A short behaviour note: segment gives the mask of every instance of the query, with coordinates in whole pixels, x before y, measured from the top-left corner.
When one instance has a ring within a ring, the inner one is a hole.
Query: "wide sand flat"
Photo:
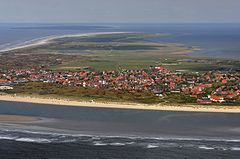
[[[41,119],[34,117],[23,116],[13,115],[0,115],[0,123],[26,123],[38,121]]]

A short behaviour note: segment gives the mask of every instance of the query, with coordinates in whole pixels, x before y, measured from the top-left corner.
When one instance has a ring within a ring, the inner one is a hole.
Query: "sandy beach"
[[[7,48],[0,50],[0,53],[3,52],[11,51],[19,49],[23,49],[24,48],[37,46],[41,45],[45,45],[49,43],[52,40],[61,38],[76,37],[83,37],[90,36],[101,35],[116,34],[131,33],[129,32],[97,32],[93,33],[89,33],[75,34],[70,34],[55,36],[50,36],[43,38],[42,38],[39,40],[36,39],[35,41],[33,38],[33,40],[25,42],[21,44],[19,44],[14,47]]]
[[[22,96],[2,95],[0,95],[0,101],[20,102],[27,103],[46,104],[64,106],[76,106],[83,107],[104,108],[110,108],[127,109],[131,109],[150,110],[171,111],[175,111],[196,112],[216,112],[235,113],[240,113],[240,107],[238,106],[221,106],[193,105],[175,105],[171,106],[159,104],[160,105],[148,105],[144,104],[126,103],[106,103],[86,102],[82,102],[69,100],[57,99],[37,98],[38,97]],[[1,107],[1,102],[0,105]]]

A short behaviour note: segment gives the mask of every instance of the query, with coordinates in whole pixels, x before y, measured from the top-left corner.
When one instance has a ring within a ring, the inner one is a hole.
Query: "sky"
[[[36,23],[34,22],[59,23],[211,23],[240,23],[240,0],[0,0],[0,23],[9,22]]]

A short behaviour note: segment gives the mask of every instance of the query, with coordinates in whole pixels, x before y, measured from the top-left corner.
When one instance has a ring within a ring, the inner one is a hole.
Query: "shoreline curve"
[[[152,105],[133,103],[109,103],[91,102],[87,102],[87,101],[83,102],[64,99],[43,98],[28,96],[8,95],[0,95],[0,101],[11,102],[31,103],[36,104],[45,104],[63,106],[74,106],[79,107],[96,108],[100,108],[121,109],[125,109],[146,110],[166,111],[187,112],[196,112],[227,113],[240,113],[240,106],[217,106],[197,105],[175,105],[173,104],[172,106],[159,104]]]

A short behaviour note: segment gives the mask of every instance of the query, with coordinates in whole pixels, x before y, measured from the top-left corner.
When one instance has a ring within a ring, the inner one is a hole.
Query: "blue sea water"
[[[177,112],[161,111],[140,110],[118,109],[90,108],[37,104],[8,102],[0,102],[0,114],[11,115],[16,115],[37,117],[42,119],[41,121],[25,123],[0,123],[0,159],[77,159],[81,158],[94,159],[157,159],[161,158],[166,159],[170,159],[174,158],[179,159],[217,159],[221,158],[232,159],[238,159],[240,155],[240,114],[216,113]]]
[[[0,24],[0,49],[6,48],[18,44],[24,43],[25,41],[29,41],[49,36],[58,35],[79,33],[100,32],[126,31],[141,32],[166,33],[170,34],[170,36],[155,38],[154,40],[161,42],[165,42],[182,43],[191,46],[195,46],[200,48],[202,50],[195,53],[191,56],[222,58],[240,59],[240,24],[224,24],[218,23],[220,24]]]
[[[53,24],[5,24],[7,23],[3,24],[0,23],[0,49],[8,48],[16,45],[21,44],[20,45],[26,42],[29,42],[33,40],[37,40],[43,38],[51,36],[55,36],[67,34],[83,33],[88,32],[99,32],[104,31],[105,27],[98,26],[92,25],[75,25],[57,24],[59,25]]]
[[[240,155],[240,114],[211,113],[170,112],[158,111],[128,110],[66,107],[21,103],[7,102],[0,102],[0,115],[17,115],[32,116],[42,118],[44,122],[29,123],[21,124],[14,124],[0,123],[0,159],[77,159],[81,158],[86,159],[156,159],[163,158],[170,159],[174,158],[178,159],[205,158],[217,159],[221,158],[232,159],[238,159]],[[15,45],[45,37],[58,35],[79,33],[123,31],[168,33],[172,35],[170,36],[153,39],[162,42],[182,43],[191,46],[196,46],[203,49],[192,56],[212,57],[240,59],[240,24],[0,24],[0,49],[7,48]]]

